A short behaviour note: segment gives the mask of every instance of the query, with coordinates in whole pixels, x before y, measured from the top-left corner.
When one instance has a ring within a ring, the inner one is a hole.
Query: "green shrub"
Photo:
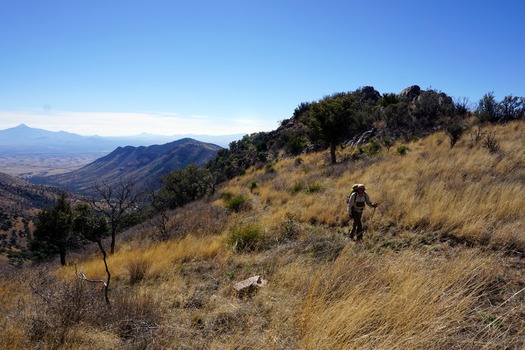
[[[307,144],[306,140],[301,136],[299,135],[295,135],[294,137],[289,140],[288,141],[285,146],[286,153],[290,155],[297,155],[301,153],[306,148]]]
[[[292,192],[290,193],[295,194],[303,190],[304,187],[302,183],[301,182],[297,182],[292,186],[291,191]]]
[[[265,165],[265,173],[270,174],[275,173],[275,168],[274,170],[273,164],[269,163]]]
[[[252,191],[258,187],[258,182],[255,180],[251,180],[249,184],[248,185],[248,186],[250,190],[250,192],[254,192]]]
[[[406,155],[410,150],[408,146],[404,145],[400,145],[397,149],[397,153],[400,155]]]
[[[388,136],[384,136],[382,140],[383,143],[387,149],[388,152],[390,149],[394,144],[395,143],[394,139]]]
[[[372,139],[366,144],[358,146],[352,154],[352,158],[353,160],[357,160],[361,159],[365,157],[369,157],[377,155],[380,153],[382,147],[379,142],[375,139]]]
[[[223,193],[222,195],[221,193],[221,198],[225,203],[225,207],[229,210],[236,212],[238,212],[248,207],[247,199],[244,195],[240,194],[238,195],[234,195],[230,193]]]
[[[314,193],[319,192],[323,189],[322,188],[321,184],[317,182],[312,182],[314,183],[308,183],[306,189],[305,188],[305,193],[310,194]]]
[[[227,244],[231,246],[236,252],[243,252],[252,251],[256,249],[258,244],[261,240],[262,236],[262,230],[260,226],[256,224],[247,224],[245,225],[238,225],[232,228],[229,233],[227,237]]]
[[[380,152],[382,147],[378,141],[374,138],[373,137],[365,147],[366,152],[369,156],[373,156],[379,154]]]
[[[219,198],[224,201],[228,201],[232,198],[233,198],[234,195],[230,192],[224,192],[220,194]]]
[[[308,194],[319,192],[322,190],[322,186],[319,182],[315,182],[304,184],[301,182],[296,182],[292,187],[290,191],[293,194],[303,191]]]

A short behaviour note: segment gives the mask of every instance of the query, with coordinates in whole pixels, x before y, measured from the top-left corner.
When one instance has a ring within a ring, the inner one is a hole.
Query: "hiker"
[[[371,202],[371,201],[367,193],[365,192],[366,188],[364,184],[357,184],[353,186],[353,191],[347,199],[348,207],[348,211],[350,216],[353,220],[353,224],[352,229],[350,233],[350,239],[354,239],[355,236],[357,241],[361,241],[363,237],[363,233],[362,216],[365,204],[371,207],[376,208],[379,204],[376,202]]]

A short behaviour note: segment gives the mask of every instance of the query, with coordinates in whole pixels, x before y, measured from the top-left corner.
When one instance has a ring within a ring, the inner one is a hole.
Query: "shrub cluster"
[[[227,239],[227,243],[237,252],[247,252],[256,250],[256,249],[261,241],[263,234],[263,230],[259,225],[255,224],[247,224],[243,225],[237,225],[230,229]]]

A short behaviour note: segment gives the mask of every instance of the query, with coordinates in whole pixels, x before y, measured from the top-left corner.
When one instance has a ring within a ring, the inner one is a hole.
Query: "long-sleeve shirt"
[[[365,192],[364,191],[363,196],[359,196],[357,192],[353,192],[350,196],[348,203],[348,210],[350,211],[351,209],[362,212],[365,206],[365,204],[373,208],[373,204],[370,199],[367,193]]]

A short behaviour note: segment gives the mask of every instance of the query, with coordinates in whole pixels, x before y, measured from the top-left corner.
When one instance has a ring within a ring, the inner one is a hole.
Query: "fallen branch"
[[[103,259],[105,266],[106,272],[108,277],[106,282],[102,280],[96,280],[87,278],[83,271],[82,271],[78,275],[76,268],[76,263],[75,266],[75,273],[77,277],[78,278],[82,280],[93,283],[101,283],[104,285],[105,299],[107,305],[110,305],[110,303],[108,295],[109,290],[109,286],[111,275],[109,271],[106,259],[106,253],[99,241],[99,245],[102,251],[103,255]]]
[[[88,282],[98,283],[102,283],[106,288],[107,286],[107,285],[105,281],[101,280],[96,280],[90,279],[86,277],[83,271],[81,271],[79,275],[77,275],[78,278],[82,280],[84,280]]]

